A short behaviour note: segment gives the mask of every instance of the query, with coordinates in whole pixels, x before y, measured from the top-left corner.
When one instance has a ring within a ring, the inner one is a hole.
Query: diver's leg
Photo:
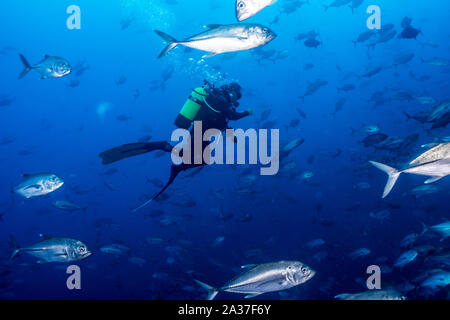
[[[138,155],[147,153],[156,150],[160,150],[168,152],[171,152],[173,147],[169,142],[165,141],[155,141],[157,142],[137,143],[133,143],[127,144],[113,148],[103,152],[99,155],[102,160],[102,164],[108,164],[127,158]]]

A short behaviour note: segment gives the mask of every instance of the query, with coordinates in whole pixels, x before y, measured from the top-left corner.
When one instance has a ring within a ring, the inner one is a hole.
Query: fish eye
[[[80,246],[79,249],[79,250],[81,253],[85,252],[85,247],[84,246]]]
[[[238,3],[238,7],[242,9],[243,8],[245,8],[245,3],[242,1]]]
[[[306,267],[303,267],[301,270],[302,273],[305,274],[309,271],[308,270]]]
[[[262,30],[263,32],[267,32],[268,30],[265,26]]]

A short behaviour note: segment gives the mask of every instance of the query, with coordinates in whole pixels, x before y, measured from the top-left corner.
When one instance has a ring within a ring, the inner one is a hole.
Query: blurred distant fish
[[[446,67],[450,65],[450,60],[448,59],[436,57],[435,57],[428,60],[424,60],[423,58],[420,58],[421,62],[424,63],[434,66],[439,67]]]
[[[117,86],[124,85],[122,84],[126,83],[127,79],[125,76],[121,76],[120,78],[115,81]]]
[[[117,244],[113,243],[113,244],[101,247],[100,250],[102,252],[108,254],[117,255],[121,255],[127,253],[129,250],[129,248],[120,244]]]
[[[360,248],[355,250],[348,255],[350,258],[355,259],[359,257],[362,257],[370,254],[371,252],[371,250],[366,248]]]
[[[134,20],[134,19],[132,16],[131,18],[127,18],[123,19],[120,21],[121,29],[122,30],[124,30],[130,27],[130,26]]]
[[[422,105],[426,105],[435,104],[436,102],[436,100],[432,97],[425,96],[422,96],[418,97],[414,97],[415,101]]]
[[[41,79],[54,78],[59,78],[65,76],[71,72],[71,67],[68,61],[62,58],[54,56],[45,55],[44,59],[35,65],[32,66],[26,59],[23,55],[19,54],[20,58],[24,65],[24,69],[19,76],[19,79],[23,78],[30,70],[34,70],[41,75]]]
[[[351,134],[353,135],[358,132],[359,133],[367,133],[372,134],[376,133],[380,131],[380,129],[378,125],[362,125],[360,128],[356,129],[351,128]]]
[[[9,97],[5,95],[0,95],[0,107],[4,107],[9,106],[13,101],[14,103],[14,99]]]
[[[83,75],[85,71],[90,69],[90,67],[86,60],[84,60],[76,64],[73,68],[73,70],[75,74],[76,77]]]
[[[443,239],[445,239],[450,236],[450,221],[446,221],[446,222],[430,227],[430,229],[442,235]]]
[[[313,82],[308,82],[308,85],[303,95],[303,96],[298,97],[301,98],[303,101],[306,96],[309,96],[313,94],[319,89],[323,86],[324,86],[328,85],[328,81],[320,79],[318,79]]]
[[[86,210],[86,206],[85,208],[80,207],[77,205],[68,201],[62,200],[56,200],[58,201],[54,201],[52,204],[54,207],[62,210],[67,211],[71,213],[78,210]]]
[[[408,250],[400,255],[400,257],[395,261],[394,266],[400,268],[401,268],[415,260],[415,259],[418,255],[418,252],[415,250]]]
[[[276,38],[276,34],[271,30],[263,25],[242,23],[244,24],[238,24],[220,25],[218,24],[208,25],[209,30],[193,36],[183,41],[179,41],[168,35],[158,30],[154,31],[167,42],[168,46],[159,54],[158,59],[164,56],[179,44],[196,49],[208,52],[204,57],[211,57],[221,53],[241,51],[255,48],[266,44]]]
[[[360,34],[356,40],[352,41],[353,42],[355,46],[359,43],[362,43],[368,40],[372,37],[376,35],[376,32],[372,30],[368,30],[370,31],[366,31]]]
[[[116,117],[116,120],[123,122],[126,122],[132,119],[132,117],[125,115],[120,115]]]
[[[351,294],[349,293],[340,294],[335,296],[335,299],[342,300],[405,300],[407,299],[397,291],[393,289],[388,289],[386,290],[369,290],[364,292]]]
[[[80,81],[76,79],[72,80],[71,80],[67,86],[73,88],[78,87],[80,83]]]
[[[325,11],[326,11],[331,7],[341,7],[346,5],[353,1],[351,0],[334,0],[328,5],[324,5]]]
[[[368,78],[372,77],[382,71],[384,69],[381,67],[377,67],[370,69],[365,73],[360,76],[360,78]]]
[[[352,0],[350,6],[351,10],[352,8],[352,13],[354,13],[354,10],[358,8],[364,1],[365,0]]]
[[[404,29],[400,35],[399,34],[398,38],[407,39],[416,39],[417,37],[421,32],[421,31],[412,27],[407,27],[409,28]]]
[[[341,87],[337,87],[337,90],[340,91],[348,92],[353,90],[355,89],[355,85],[354,84],[348,83],[349,84],[345,84]]]
[[[292,151],[296,148],[303,144],[305,140],[302,138],[298,138],[294,139],[284,146],[281,151],[280,158],[287,157],[290,153]]]
[[[250,18],[268,6],[269,6],[276,2],[278,0],[236,0],[235,8],[236,10],[236,17],[238,21],[243,21]]]
[[[412,60],[415,56],[415,54],[413,53],[408,53],[410,54],[406,54],[396,57],[398,58],[395,58],[393,65],[396,66],[404,64],[406,64]]]
[[[323,43],[321,42],[316,39],[308,39],[304,41],[304,45],[307,47],[312,48],[316,48]]]
[[[8,137],[1,138],[0,141],[0,145],[4,145],[12,143],[16,141],[17,140],[16,137],[10,136],[6,136]]]
[[[298,107],[296,107],[296,110],[299,115],[304,119],[308,118],[307,117],[307,115]]]

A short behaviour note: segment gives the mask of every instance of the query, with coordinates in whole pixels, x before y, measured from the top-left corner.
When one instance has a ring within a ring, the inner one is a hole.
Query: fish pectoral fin
[[[244,269],[252,268],[258,265],[256,264],[249,264],[245,265],[242,265],[241,268]]]
[[[40,264],[44,264],[49,262],[50,261],[42,260],[38,260],[36,263]]]
[[[205,55],[202,56],[202,58],[209,58],[217,55],[219,53],[210,52],[212,53],[209,53]]]
[[[433,176],[431,177],[424,182],[426,184],[430,184],[435,182],[445,177],[446,176]]]
[[[41,187],[43,186],[36,184],[28,186],[24,189],[26,190],[35,189],[39,190],[43,188]]]
[[[258,292],[256,293],[252,293],[245,296],[244,298],[248,299],[251,298],[258,296],[264,293]]]
[[[214,29],[219,27],[223,25],[220,24],[209,24],[205,26],[210,29]]]

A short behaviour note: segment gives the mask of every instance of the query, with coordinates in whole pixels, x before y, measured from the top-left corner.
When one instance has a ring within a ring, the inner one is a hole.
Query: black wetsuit
[[[217,129],[221,131],[228,129],[228,120],[238,120],[251,114],[247,111],[241,112],[237,112],[234,105],[236,102],[231,101],[229,94],[220,88],[213,88],[209,90],[208,95],[205,99],[207,103],[202,102],[202,106],[195,117],[194,121],[202,121],[202,134],[209,129]],[[139,143],[132,143],[114,148],[101,153],[100,156],[105,164],[113,163],[122,159],[142,154],[156,150],[162,150],[167,152],[171,152],[173,148],[169,142],[165,141],[155,141],[157,142]],[[206,165],[206,163],[196,164],[193,162],[194,152],[192,152],[192,159],[191,164],[172,165],[171,170],[170,177],[167,183],[150,201],[156,198],[166,190],[180,172],[193,168]],[[208,142],[203,142],[202,151],[210,143]],[[190,128],[191,137],[194,137],[194,127]],[[187,125],[182,124],[182,127],[186,128]],[[194,150],[193,145],[191,150]]]

